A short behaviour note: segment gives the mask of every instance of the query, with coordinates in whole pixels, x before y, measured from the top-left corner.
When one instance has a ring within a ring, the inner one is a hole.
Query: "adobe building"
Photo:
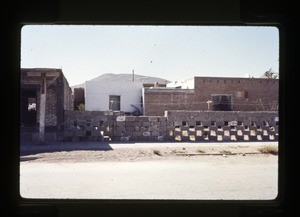
[[[40,139],[44,140],[44,133],[63,130],[64,122],[64,110],[73,110],[73,98],[71,89],[66,78],[65,78],[61,69],[49,68],[21,68],[20,85],[21,90],[20,107],[20,120],[21,132],[27,131],[34,132],[39,132]]]
[[[279,79],[257,78],[242,78],[220,77],[194,77],[178,83],[167,84],[167,87],[144,87],[142,95],[143,97],[143,115],[164,115],[164,112],[170,110],[184,110],[235,111],[278,111],[279,83]]]
[[[85,93],[85,110],[90,111],[122,111],[128,114],[141,115],[143,110],[142,97],[142,88],[145,86],[166,86],[170,81],[160,78],[155,77],[145,76],[134,74],[117,74],[107,73],[95,78],[85,82],[84,95]]]

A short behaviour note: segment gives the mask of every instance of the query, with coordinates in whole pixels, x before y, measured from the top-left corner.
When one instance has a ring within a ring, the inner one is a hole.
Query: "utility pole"
[[[45,123],[46,105],[46,91],[47,87],[46,78],[46,73],[42,73],[41,76],[40,97],[40,102],[39,127],[39,141],[42,145],[44,142],[45,127]]]
[[[134,82],[134,70],[132,70],[132,82]]]

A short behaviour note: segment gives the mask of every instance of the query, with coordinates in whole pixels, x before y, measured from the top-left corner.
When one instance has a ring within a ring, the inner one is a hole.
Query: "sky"
[[[198,26],[136,26],[100,25],[96,26],[88,25],[27,25],[22,28],[21,37],[21,68],[61,68],[70,86],[77,85],[106,73],[133,73],[146,76],[158,77],[172,81],[178,81],[196,76],[229,77],[244,77],[249,76],[258,77],[271,68],[273,72],[279,72],[279,30],[275,27]]]

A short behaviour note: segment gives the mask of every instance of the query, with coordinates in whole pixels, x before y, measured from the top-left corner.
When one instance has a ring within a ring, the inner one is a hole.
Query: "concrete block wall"
[[[215,111],[166,111],[164,116],[125,116],[123,112],[101,111],[65,111],[65,139],[75,141],[85,140],[86,141],[119,141],[123,142],[134,141],[193,141],[272,141],[278,141],[278,112],[265,112]]]
[[[167,111],[165,115],[168,119],[167,124],[167,141],[278,141],[278,125],[279,125],[277,112],[270,112],[222,111]]]

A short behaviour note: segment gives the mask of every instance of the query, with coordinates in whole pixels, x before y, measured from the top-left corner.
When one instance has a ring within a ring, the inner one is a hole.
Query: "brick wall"
[[[211,94],[229,94],[232,98],[232,111],[271,111],[277,110],[279,91],[279,79],[273,79],[243,78],[222,78],[200,77],[194,77],[195,86],[195,90],[183,89],[175,89],[165,88],[155,89],[145,88],[143,97],[144,99],[144,115],[163,115],[165,110],[208,110],[207,100],[212,100]]]

